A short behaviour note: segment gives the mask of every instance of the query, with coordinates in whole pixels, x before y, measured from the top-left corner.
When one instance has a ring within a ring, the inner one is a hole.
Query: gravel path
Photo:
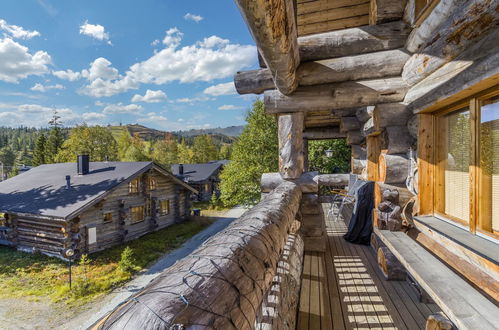
[[[233,208],[207,228],[191,238],[181,247],[163,256],[147,270],[139,274],[126,285],[115,290],[104,297],[77,310],[65,311],[58,310],[45,301],[33,302],[28,302],[24,299],[0,299],[0,329],[86,329],[132,295],[143,288],[164,270],[172,265],[178,260],[188,255],[210,237],[222,230],[247,210],[243,208]]]

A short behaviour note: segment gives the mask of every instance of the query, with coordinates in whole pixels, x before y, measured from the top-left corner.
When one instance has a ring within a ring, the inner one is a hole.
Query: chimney
[[[71,184],[70,179],[71,179],[70,175],[66,175],[65,180],[66,178],[66,188],[69,189],[71,188]]]
[[[184,168],[183,164],[179,164],[178,167],[178,173],[179,175],[183,175],[184,173]]]
[[[85,175],[89,173],[89,155],[78,155],[77,160],[77,171],[78,175]]]

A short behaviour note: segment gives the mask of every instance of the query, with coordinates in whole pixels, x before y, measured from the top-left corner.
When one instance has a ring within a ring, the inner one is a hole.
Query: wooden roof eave
[[[298,86],[296,71],[300,61],[297,39],[297,32],[294,1],[280,0],[273,1],[271,9],[269,5],[262,5],[257,2],[249,0],[235,0],[245,21],[267,66],[270,70],[275,85],[279,91],[285,95],[291,94]]]

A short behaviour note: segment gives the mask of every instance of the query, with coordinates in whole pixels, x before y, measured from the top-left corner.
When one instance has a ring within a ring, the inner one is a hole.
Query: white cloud
[[[237,93],[235,87],[234,82],[229,82],[227,83],[223,83],[211,86],[207,88],[203,91],[203,93],[214,96],[228,95],[232,95]]]
[[[177,47],[180,43],[182,39],[183,35],[183,33],[179,31],[176,27],[172,27],[174,28],[171,28],[165,32],[165,36],[162,42],[165,46],[170,47]]]
[[[112,44],[110,40],[109,39],[109,35],[105,30],[104,26],[97,24],[91,24],[87,22],[89,21],[85,21],[85,23],[80,26],[80,28],[79,33],[85,35],[89,36],[95,39],[102,41],[107,41],[107,43],[111,45]]]
[[[44,85],[40,83],[36,83],[33,87],[30,88],[31,90],[41,92],[45,92],[52,89],[65,89],[65,87],[64,86],[60,84],[50,85]]]
[[[143,111],[143,107],[139,105],[135,104],[131,104],[125,105],[123,103],[119,103],[117,104],[111,104],[105,107],[103,111],[104,114],[132,114],[136,113],[141,112]]]
[[[88,113],[84,113],[81,115],[84,121],[86,122],[95,123],[99,123],[104,119],[106,118],[106,115],[101,113],[93,112],[86,112]]]
[[[7,34],[14,38],[21,39],[30,39],[37,36],[40,36],[40,33],[38,31],[34,30],[33,31],[27,30],[19,26],[13,25],[8,24],[5,20],[1,19],[0,20],[0,30],[4,31]]]
[[[89,69],[82,70],[81,75],[91,81],[95,80],[99,78],[108,80],[112,80],[118,78],[119,74],[118,70],[110,65],[113,64],[108,60],[102,57],[99,57],[92,62]]]
[[[160,44],[160,40],[159,39],[155,39],[152,43],[151,41],[151,46],[156,46]]]
[[[159,124],[167,122],[169,120],[165,117],[157,114],[152,112],[151,112],[146,114],[146,117],[144,117],[137,119],[138,122],[143,123],[152,123]]]
[[[69,69],[67,70],[53,71],[52,74],[58,78],[63,80],[74,81],[78,80],[81,76],[81,73],[79,72],[73,72],[73,71]]]
[[[5,38],[0,40],[0,80],[8,82],[16,83],[21,79],[25,78],[30,75],[41,75],[48,72],[48,65],[51,64],[51,57],[47,52],[39,51],[31,55],[28,48],[16,42],[9,38]]]
[[[185,20],[189,20],[193,21],[197,23],[204,19],[203,18],[203,17],[199,15],[195,15],[190,13],[187,13],[184,17]]]
[[[98,74],[94,76],[89,73],[81,72],[91,82],[83,88],[83,93],[96,97],[110,96],[133,89],[139,88],[140,84],[154,84],[159,85],[178,80],[182,83],[189,83],[199,81],[209,81],[233,76],[237,71],[250,66],[256,61],[256,51],[255,46],[247,45],[232,44],[227,40],[214,36],[206,38],[191,45],[179,48],[183,34],[176,28],[170,28],[166,33],[163,43],[166,47],[156,52],[147,60],[133,64],[126,73],[120,75],[117,70],[111,67],[110,62],[103,58],[97,59],[93,64],[99,64],[101,69],[109,70],[109,75]],[[95,63],[98,59],[99,63]]]
[[[220,110],[236,110],[241,109],[244,107],[232,105],[223,105],[218,108]]]
[[[136,94],[132,97],[131,102],[139,102],[154,103],[158,103],[166,99],[168,97],[167,96],[163,91],[159,90],[155,91],[151,90],[148,89],[145,94],[146,95],[142,96],[138,94]]]
[[[0,107],[3,109],[7,109],[9,111],[0,112],[0,119],[3,125],[17,127],[22,125],[32,127],[44,127],[48,126],[48,122],[52,117],[55,109],[61,117],[62,122],[66,126],[70,126],[75,124],[81,122],[81,116],[74,112],[72,109],[63,107],[49,107],[38,104],[4,104]]]

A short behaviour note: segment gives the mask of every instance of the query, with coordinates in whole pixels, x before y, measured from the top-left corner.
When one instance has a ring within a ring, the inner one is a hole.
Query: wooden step
[[[499,322],[499,308],[441,262],[403,232],[392,232],[375,228],[374,230],[383,242],[387,246],[419,284],[424,289],[447,316],[459,329],[495,329]]]

